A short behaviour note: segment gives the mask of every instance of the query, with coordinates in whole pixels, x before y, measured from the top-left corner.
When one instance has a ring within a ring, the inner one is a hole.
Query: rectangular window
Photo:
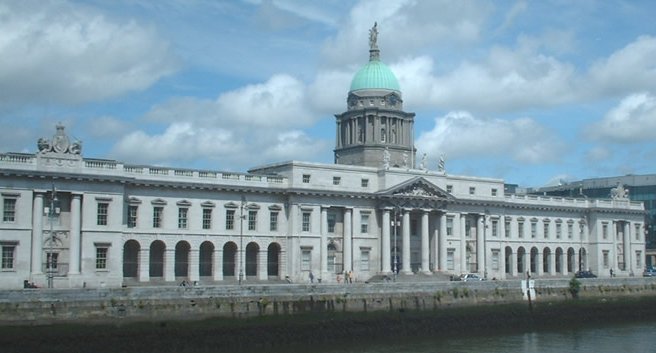
[[[523,238],[524,236],[524,222],[520,221],[519,223],[518,221],[518,236],[519,238]]]
[[[336,177],[338,176],[334,177],[333,178],[333,185],[340,185],[341,181],[341,177]]]
[[[557,239],[561,239],[562,235],[562,224],[560,223],[556,223],[556,237]]]
[[[336,216],[334,213],[330,213],[327,215],[328,231],[329,233],[333,233],[335,232]]]
[[[641,239],[641,225],[639,224],[635,224],[635,239],[636,241],[640,241]]]
[[[235,210],[226,210],[226,221],[225,226],[226,230],[233,230],[234,228],[235,214]]]
[[[470,195],[474,195],[476,190],[476,188],[474,187],[469,187],[469,193]]]
[[[465,223],[465,235],[467,238],[471,237],[471,224],[469,220],[466,220]]]
[[[310,271],[311,269],[311,250],[309,249],[302,249],[301,260],[301,270],[304,271]]]
[[[360,265],[360,270],[363,271],[369,271],[370,269],[370,251],[368,250],[362,250],[361,252]]]
[[[572,239],[573,237],[574,230],[573,229],[573,224],[569,223],[568,224],[567,231],[568,235],[568,239]]]
[[[531,238],[536,238],[537,236],[537,222],[531,222]]]
[[[278,230],[278,218],[279,212],[277,211],[271,211],[270,214],[270,231],[274,231],[274,232]]]
[[[102,203],[102,202],[97,204],[97,225],[103,225],[101,226],[107,225],[108,217],[108,208],[109,204],[107,203]]]
[[[453,236],[453,222],[454,220],[452,216],[447,216],[446,223],[446,235],[449,236]]]
[[[511,222],[509,221],[505,221],[505,227],[504,231],[505,235],[505,238],[510,238],[511,228]]]
[[[16,202],[17,200],[13,198],[4,198],[3,201],[3,222],[15,222],[16,214]]]
[[[15,267],[15,250],[16,246],[14,245],[4,245],[3,244],[2,249],[1,270],[13,270]]]
[[[642,252],[640,251],[636,251],[636,267],[638,268],[642,268]]]
[[[335,256],[329,254],[327,258],[327,271],[331,273],[335,273]]]
[[[58,253],[47,253],[46,260],[46,267],[47,269],[56,270],[58,267]]]
[[[128,228],[135,228],[137,224],[137,216],[138,206],[134,205],[129,205],[128,208],[128,215],[127,224]]]
[[[365,188],[368,187],[369,181],[368,179],[362,179],[361,182],[361,187]]]
[[[212,209],[210,208],[203,208],[202,219],[202,229],[211,229],[212,221]]]
[[[102,246],[104,247],[96,247],[96,269],[99,270],[107,269],[108,249],[109,248]]]
[[[416,219],[411,219],[410,222],[410,235],[413,236],[418,236],[418,224]]]
[[[163,208],[164,207],[158,206],[157,206],[153,208],[153,228],[159,228],[162,226]]]
[[[178,213],[178,228],[181,229],[186,229],[188,226],[188,208],[179,208]]]
[[[498,235],[498,221],[496,220],[492,220],[491,224],[492,228],[492,237],[497,237]]]
[[[361,214],[361,234],[366,234],[368,233],[369,219],[369,214]]]
[[[550,235],[549,234],[549,224],[550,223],[546,222],[544,224],[544,238],[547,239],[548,239]]]
[[[455,249],[447,249],[447,257],[446,262],[447,270],[454,270],[454,259]]]
[[[255,210],[250,210],[248,214],[248,230],[256,230],[257,218],[257,211]]]
[[[448,193],[452,193],[453,191],[453,185],[446,185],[446,192]]]
[[[604,268],[608,268],[609,266],[609,251],[607,250],[603,250],[603,266]]]
[[[311,230],[311,222],[310,224],[311,213],[309,212],[303,212],[302,215],[302,231],[305,232],[310,232]]]
[[[491,191],[491,196],[497,196],[497,192],[498,193],[496,188],[493,188]]]
[[[302,178],[302,182],[305,183],[309,183],[310,181],[310,175],[308,174],[303,174]]]
[[[602,226],[602,237],[603,239],[607,239],[608,237],[608,225],[607,223],[603,223]]]

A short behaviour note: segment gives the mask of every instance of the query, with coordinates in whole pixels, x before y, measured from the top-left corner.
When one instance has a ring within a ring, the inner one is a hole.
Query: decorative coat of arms
[[[40,138],[37,143],[37,146],[39,150],[39,153],[53,153],[51,152],[62,154],[75,154],[79,155],[81,152],[82,142],[77,140],[71,143],[70,139],[66,134],[64,130],[64,126],[59,123],[56,127],[56,132],[52,139],[50,140],[44,138]]]

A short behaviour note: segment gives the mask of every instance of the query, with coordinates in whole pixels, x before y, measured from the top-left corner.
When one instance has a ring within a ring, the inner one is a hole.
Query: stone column
[[[267,260],[268,254],[268,249],[264,248],[260,248],[258,255],[259,259],[258,260],[258,264],[257,275],[258,280],[267,280],[268,278],[268,270],[267,266],[268,258]]]
[[[344,267],[344,271],[352,271],[352,213],[352,209],[346,208],[344,212],[344,236],[343,253]]]
[[[422,273],[427,274],[431,274],[429,266],[430,249],[429,244],[429,214],[428,210],[423,210],[421,220],[421,269]]]
[[[199,281],[200,277],[199,270],[199,249],[190,249],[189,252],[188,273],[189,281],[193,283],[195,281]]]
[[[446,229],[447,217],[446,213],[441,213],[439,221],[439,227],[438,242],[439,262],[438,271],[446,271],[447,263],[447,231]]]
[[[543,253],[539,248],[538,251],[536,258],[536,272],[538,276],[539,276],[543,275],[544,271],[543,270]]]
[[[568,272],[567,269],[567,253],[564,249],[563,252],[561,254],[561,261],[560,259],[561,267],[561,274],[564,276],[566,276]]]
[[[214,249],[213,260],[213,280],[216,281],[222,281],[223,279],[223,248],[221,247],[215,247]]]
[[[460,270],[462,274],[468,272],[467,263],[466,239],[466,214],[459,214],[460,220],[459,232],[460,246],[460,252],[461,256],[460,257],[461,263]]]
[[[517,250],[516,250],[512,253],[511,258],[511,264],[510,269],[511,274],[513,277],[517,277],[518,275],[518,269],[519,255]]]
[[[164,280],[167,282],[175,282],[175,249],[169,249],[167,243],[167,247],[164,252]]]
[[[412,274],[411,262],[410,241],[410,211],[403,209],[402,234],[402,267],[401,272],[405,274]]]
[[[630,232],[631,227],[629,222],[625,220],[623,230],[623,247],[625,267],[625,271],[628,271],[630,275],[633,275],[631,256],[631,249],[630,245],[631,241]]]
[[[73,193],[71,202],[70,225],[70,237],[69,260],[69,268],[68,275],[76,275],[80,273],[80,264],[81,222],[81,195]]]
[[[320,230],[321,234],[319,254],[320,258],[320,270],[318,274],[319,278],[328,278],[327,265],[327,246],[328,222],[327,217],[328,207],[322,207],[320,217]]]
[[[477,248],[477,263],[478,271],[479,275],[483,276],[486,272],[486,261],[484,231],[485,233],[485,215],[478,215],[477,228],[476,240]]]
[[[148,282],[150,279],[150,247],[140,247],[138,255],[138,270],[139,282]]]
[[[552,250],[549,255],[549,275],[554,276],[556,275],[556,254],[555,249],[552,249]]]
[[[505,226],[505,217],[501,216],[500,215],[498,222],[498,235],[499,239],[505,239],[505,231],[506,233]],[[505,268],[504,271],[502,272],[505,272]]]
[[[33,276],[40,275],[43,273],[43,262],[42,258],[43,254],[43,215],[44,209],[43,205],[44,201],[44,195],[41,193],[35,193],[35,196],[33,204],[32,219],[32,236],[31,240],[32,246],[32,254],[31,252],[32,260],[31,265],[32,267],[31,272]]]
[[[382,273],[387,274],[391,273],[391,261],[390,238],[390,228],[391,224],[390,217],[390,209],[384,209],[383,212],[382,223],[381,230],[382,228],[381,250],[382,262]]]
[[[505,247],[500,248],[499,257],[499,274],[500,274],[499,278],[503,280],[507,278],[506,270],[505,251]]]

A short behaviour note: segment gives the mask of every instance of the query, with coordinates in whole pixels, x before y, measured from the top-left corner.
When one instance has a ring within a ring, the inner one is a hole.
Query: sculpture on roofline
[[[384,150],[383,153],[383,167],[385,170],[389,170],[390,164],[390,153],[387,146]]]
[[[377,45],[377,39],[378,33],[377,26],[377,22],[375,22],[373,27],[370,29],[369,34],[369,41],[370,49],[372,49],[373,50],[378,48]]]
[[[624,185],[619,182],[618,182],[616,187],[611,189],[610,194],[611,198],[617,200],[625,200],[629,199],[629,193],[628,189],[625,188]]]
[[[439,159],[438,166],[438,171],[441,172],[445,172],[445,158],[444,154],[441,154]]]

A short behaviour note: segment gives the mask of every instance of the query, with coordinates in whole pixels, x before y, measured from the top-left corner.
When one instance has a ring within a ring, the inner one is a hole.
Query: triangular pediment
[[[454,198],[444,190],[422,177],[415,177],[381,192],[381,196],[412,198],[426,198],[440,200],[450,200]]]

